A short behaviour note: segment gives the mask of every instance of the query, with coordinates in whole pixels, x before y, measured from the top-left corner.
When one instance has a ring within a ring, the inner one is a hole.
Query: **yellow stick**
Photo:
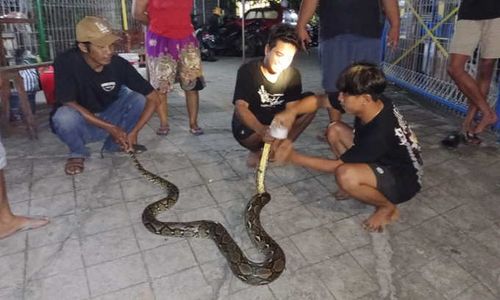
[[[123,25],[123,30],[126,31],[128,30],[128,22],[127,11],[127,7],[126,0],[121,0],[122,15]]]

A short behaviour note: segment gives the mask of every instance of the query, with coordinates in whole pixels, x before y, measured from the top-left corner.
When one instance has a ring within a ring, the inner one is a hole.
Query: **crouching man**
[[[85,17],[76,26],[77,47],[63,53],[57,57],[54,64],[55,70],[56,98],[58,107],[51,119],[52,128],[55,133],[69,147],[69,157],[65,166],[66,175],[74,175],[83,172],[85,158],[91,155],[85,144],[105,139],[103,150],[108,152],[131,151],[137,143],[138,134],[141,129],[151,117],[159,102],[158,94],[148,82],[124,59],[114,54],[113,44],[120,38],[113,34],[110,26],[105,20],[97,17]]]
[[[329,125],[327,136],[330,145],[337,158],[331,159],[309,156],[293,151],[292,142],[288,140],[274,142],[275,158],[278,162],[288,162],[321,171],[330,172],[334,174],[341,193],[375,207],[375,212],[363,223],[363,227],[370,231],[382,231],[384,226],[398,219],[399,211],[396,205],[412,198],[421,189],[422,163],[420,149],[416,137],[400,113],[390,100],[381,97],[386,85],[386,80],[382,71],[372,64],[364,63],[355,63],[344,70],[336,84],[340,93],[339,99],[345,111],[355,116],[354,129],[342,122],[334,122]],[[325,96],[313,96],[304,99],[275,116],[275,120],[289,126],[298,114],[314,112],[321,107],[331,107],[330,99]]]

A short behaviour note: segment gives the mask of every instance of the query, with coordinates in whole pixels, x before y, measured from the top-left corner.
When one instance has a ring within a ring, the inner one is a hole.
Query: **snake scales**
[[[146,179],[162,187],[167,192],[167,196],[148,205],[144,210],[142,216],[142,221],[145,227],[151,232],[159,235],[181,237],[192,237],[209,238],[213,240],[227,260],[232,271],[240,280],[252,285],[260,285],[267,284],[278,278],[285,269],[285,254],[278,244],[265,232],[260,223],[260,213],[262,209],[271,199],[270,193],[265,192],[264,180],[269,150],[269,144],[265,144],[257,175],[257,192],[247,204],[245,212],[245,222],[248,234],[256,246],[265,256],[264,262],[255,262],[248,259],[222,224],[213,221],[205,220],[186,222],[163,222],[156,219],[159,214],[169,209],[176,203],[179,196],[179,190],[177,186],[165,179],[150,172],[144,168],[133,153],[130,154],[135,166]]]

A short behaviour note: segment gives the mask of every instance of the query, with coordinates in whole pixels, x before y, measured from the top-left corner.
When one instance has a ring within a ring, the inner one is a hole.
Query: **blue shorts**
[[[380,64],[381,60],[381,40],[377,38],[369,38],[357,35],[347,34],[343,34],[330,39],[327,39],[320,42],[319,52],[322,76],[322,86],[326,92],[333,92],[337,91],[336,82],[341,72],[349,65],[354,62],[364,61],[376,64]]]

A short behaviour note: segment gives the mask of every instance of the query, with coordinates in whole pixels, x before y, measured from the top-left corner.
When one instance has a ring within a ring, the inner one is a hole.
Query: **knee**
[[[347,192],[356,188],[359,186],[359,181],[357,177],[356,178],[355,173],[353,170],[349,165],[343,164],[336,169],[335,173],[337,184],[341,189]]]
[[[327,129],[327,138],[330,145],[334,144],[340,140],[341,136],[342,129],[340,124],[338,122],[336,123],[330,124]]]
[[[61,106],[63,107],[58,108],[54,115],[52,117],[52,123],[56,132],[65,131],[71,131],[80,126],[84,122],[85,122],[81,114],[76,110],[70,107],[66,106]]]
[[[450,63],[447,67],[447,72],[448,74],[451,78],[455,78],[460,74],[464,72],[465,72],[464,67],[457,64]]]
[[[144,110],[146,102],[146,97],[143,95],[139,93],[132,91],[130,91],[130,96],[129,94],[128,100],[126,104],[127,108],[126,110],[128,111],[141,112]]]

